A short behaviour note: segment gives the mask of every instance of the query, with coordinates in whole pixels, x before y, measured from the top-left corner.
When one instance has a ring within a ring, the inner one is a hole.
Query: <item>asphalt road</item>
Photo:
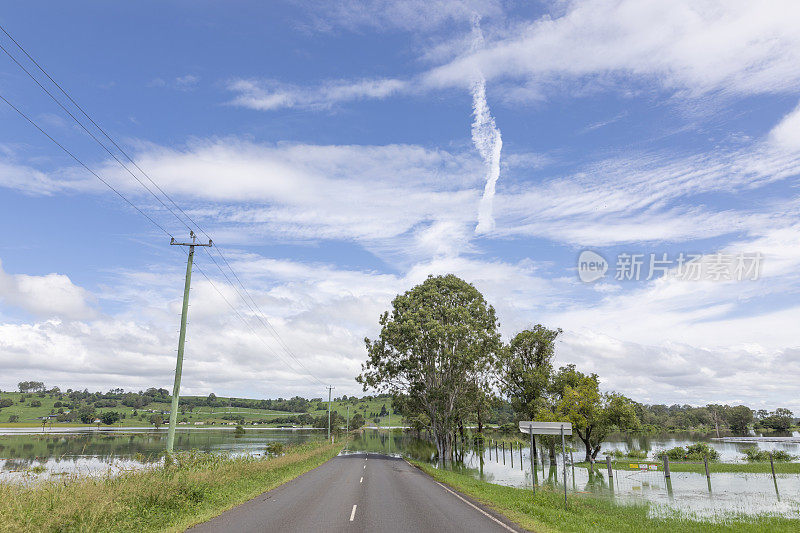
[[[189,530],[196,533],[219,532],[455,532],[507,533],[521,530],[437,482],[402,459],[372,454],[353,454],[339,456],[288,483],[255,498]]]

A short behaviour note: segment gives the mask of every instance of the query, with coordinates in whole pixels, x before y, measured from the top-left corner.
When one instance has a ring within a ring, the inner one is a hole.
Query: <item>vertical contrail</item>
[[[479,69],[476,73],[476,78],[472,85],[473,109],[474,120],[471,129],[472,140],[483,160],[487,170],[486,183],[483,196],[480,201],[478,213],[478,223],[475,230],[478,234],[490,232],[494,229],[495,223],[493,216],[493,200],[495,193],[496,183],[499,177],[502,142],[500,130],[496,126],[486,99],[486,81]],[[477,18],[474,23],[475,37],[473,43],[473,50],[481,48],[484,42]]]

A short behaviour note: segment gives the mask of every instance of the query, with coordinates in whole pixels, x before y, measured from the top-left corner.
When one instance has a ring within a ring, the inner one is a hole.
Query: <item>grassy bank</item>
[[[563,493],[547,489],[538,490],[535,498],[530,490],[509,487],[487,483],[462,474],[436,469],[427,463],[413,462],[420,468],[436,479],[498,511],[526,529],[539,532],[663,532],[667,533],[698,532],[792,532],[800,530],[800,521],[776,517],[743,517],[716,523],[696,521],[682,518],[650,518],[648,505],[617,505],[612,501],[584,495],[570,495],[568,509],[564,509]]]
[[[712,476],[716,473],[771,473],[771,467],[769,462],[731,463],[709,462],[709,469]],[[678,462],[670,461],[670,472],[688,472],[705,474],[704,463]],[[632,460],[618,460],[612,461],[613,468],[621,470],[635,470],[628,467],[631,464],[659,464],[659,471],[663,471],[663,462],[659,461],[630,459]],[[775,474],[800,474],[800,463],[774,462]],[[603,461],[595,463],[595,471],[606,472],[606,463]],[[579,463],[575,462],[576,467],[588,468],[588,463],[583,462]]]
[[[237,399],[217,396],[218,406],[199,405],[189,410],[181,410],[178,420],[186,420],[187,425],[193,426],[197,423],[220,426],[231,422],[233,417],[243,419],[245,425],[257,424],[263,427],[273,427],[287,424],[271,422],[272,420],[306,414],[318,417],[326,414],[328,406],[326,401],[318,399],[310,400],[306,413],[251,407],[236,407],[229,404]],[[0,392],[0,399],[12,402],[10,406],[0,408],[0,427],[15,428],[41,427],[41,420],[37,418],[55,414],[59,411],[70,411],[71,400],[65,394]],[[118,399],[110,406],[95,408],[97,418],[103,413],[113,411],[124,417],[112,426],[104,425],[99,427],[125,426],[130,427],[152,427],[149,418],[153,412],[168,412],[171,408],[169,401],[161,399],[151,401],[138,409],[123,405]],[[351,417],[358,413],[365,417],[368,425],[375,424],[373,418],[383,410],[391,408],[391,398],[373,398],[367,399],[353,398],[332,401],[332,410],[339,413],[345,419],[348,409]],[[94,427],[94,423],[82,424],[75,420],[69,423],[50,420],[52,428],[67,427]],[[379,425],[402,425],[402,417],[394,412],[390,420],[385,416],[379,419]],[[196,400],[198,397],[186,396],[181,400]]]
[[[66,483],[62,481],[46,482],[26,489],[15,485],[0,485],[0,531],[181,531],[191,525],[204,521],[306,472],[323,463],[337,454],[344,445],[315,442],[289,447],[283,456],[269,459],[243,457],[231,458],[220,455],[191,452],[177,455],[175,464],[150,470],[129,472],[118,476],[99,479],[80,479]]]

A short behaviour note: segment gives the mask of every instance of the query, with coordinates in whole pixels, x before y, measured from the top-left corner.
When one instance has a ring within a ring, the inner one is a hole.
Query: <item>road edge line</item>
[[[446,485],[433,478],[421,469],[404,458],[403,460],[408,464],[423,474],[446,491],[453,495],[471,507],[492,520],[507,530],[513,533],[517,533],[521,530],[512,527],[501,520],[497,517],[483,509]]]

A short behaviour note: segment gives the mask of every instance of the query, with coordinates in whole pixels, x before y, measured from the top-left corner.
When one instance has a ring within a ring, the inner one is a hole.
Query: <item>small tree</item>
[[[731,429],[734,433],[744,434],[753,421],[753,413],[751,409],[743,405],[732,407],[728,410],[726,418]]]
[[[115,411],[108,411],[101,413],[100,418],[103,424],[108,425],[112,425],[121,419],[121,417],[119,413]]]
[[[78,411],[78,416],[83,424],[90,424],[95,418],[95,411],[94,407],[87,405],[83,405]]]
[[[552,374],[552,359],[555,354],[555,341],[562,329],[552,330],[538,324],[531,329],[523,330],[516,335],[497,359],[497,369],[502,392],[509,398],[515,411],[532,417],[540,406],[540,400],[544,396]]]
[[[163,419],[161,415],[157,413],[153,413],[149,418],[149,423],[154,426],[157,431],[160,428],[163,423]]]
[[[365,422],[364,417],[359,413],[355,413],[350,420],[350,425],[348,430],[352,430],[361,428]]]
[[[573,424],[573,429],[585,446],[585,461],[590,462],[595,460],[601,448],[601,444],[614,428],[621,430],[634,430],[639,428],[639,421],[636,415],[633,403],[628,398],[616,393],[601,393],[599,389],[599,380],[596,374],[586,375],[576,370],[572,364],[559,370],[554,382],[563,386],[563,392],[554,407],[557,417],[565,417]]]

